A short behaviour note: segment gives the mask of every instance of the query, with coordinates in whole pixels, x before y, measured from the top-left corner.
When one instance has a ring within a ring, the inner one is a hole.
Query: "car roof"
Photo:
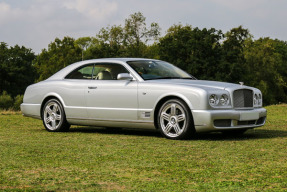
[[[100,62],[109,63],[117,63],[126,64],[126,62],[131,61],[147,60],[145,61],[157,60],[155,59],[137,58],[102,58],[100,59],[94,59],[81,61],[71,64],[64,68],[59,71],[47,79],[47,80],[51,80],[62,79],[70,72],[79,67],[86,64],[95,63],[102,63]]]

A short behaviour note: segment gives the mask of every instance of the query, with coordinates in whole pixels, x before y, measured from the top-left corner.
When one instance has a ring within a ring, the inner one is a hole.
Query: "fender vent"
[[[145,117],[148,118],[150,117],[150,112],[145,112]]]
[[[142,118],[150,118],[151,114],[151,112],[142,112],[141,115]]]

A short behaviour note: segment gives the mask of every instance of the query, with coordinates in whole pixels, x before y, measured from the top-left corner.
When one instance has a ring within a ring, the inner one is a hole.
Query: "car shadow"
[[[122,128],[111,128],[97,127],[83,126],[79,126],[77,127],[73,127],[68,131],[71,132],[75,132],[88,133],[92,133],[109,134],[122,135],[141,136],[158,137],[162,137],[159,131],[155,130],[138,129]]]
[[[287,137],[287,131],[277,130],[256,129],[253,129],[249,130],[243,134],[239,135],[227,135],[220,133],[222,132],[203,133],[199,133],[194,136],[191,140],[208,140],[212,141],[225,140],[247,140],[266,139],[279,138],[283,138]],[[142,136],[153,137],[163,137],[158,130],[153,130],[134,129],[126,128],[114,128],[92,127],[82,126],[78,126],[76,127],[72,127],[69,132],[92,133],[108,134],[121,135]]]
[[[206,133],[202,133],[195,135],[197,136],[192,139],[194,140],[208,140],[212,141],[225,140],[249,140],[266,139],[279,138],[283,138],[287,137],[287,131],[277,130],[273,130],[257,129],[249,130],[243,134],[235,135],[227,135],[220,133],[222,132]]]

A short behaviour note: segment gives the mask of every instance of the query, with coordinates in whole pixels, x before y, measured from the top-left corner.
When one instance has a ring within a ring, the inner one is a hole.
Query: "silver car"
[[[259,127],[265,124],[267,112],[262,106],[262,94],[260,90],[240,84],[235,84],[220,82],[199,80],[171,64],[160,60],[131,58],[114,58],[110,59],[98,59],[83,61],[69,65],[44,81],[28,86],[25,92],[21,109],[24,116],[42,119],[44,126],[50,132],[67,131],[71,125],[88,125],[106,127],[140,128],[157,129],[166,137],[170,139],[186,139],[193,136],[197,132],[209,132],[218,131],[235,134],[243,133],[248,129]]]

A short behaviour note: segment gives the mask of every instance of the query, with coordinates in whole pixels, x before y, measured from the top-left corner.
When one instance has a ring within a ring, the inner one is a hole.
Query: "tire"
[[[161,134],[165,137],[169,139],[179,140],[182,139],[188,139],[192,137],[195,133],[192,116],[190,111],[186,104],[180,100],[176,99],[173,99],[166,101],[161,107],[159,111],[157,119],[158,127],[160,130]]]
[[[70,126],[67,121],[66,118],[63,106],[62,105],[57,99],[49,99],[45,104],[42,110],[42,118],[44,126],[48,132],[65,132],[69,130]]]
[[[235,130],[230,130],[222,131],[222,135],[223,134],[227,136],[237,136],[242,135],[249,129],[237,129]]]

